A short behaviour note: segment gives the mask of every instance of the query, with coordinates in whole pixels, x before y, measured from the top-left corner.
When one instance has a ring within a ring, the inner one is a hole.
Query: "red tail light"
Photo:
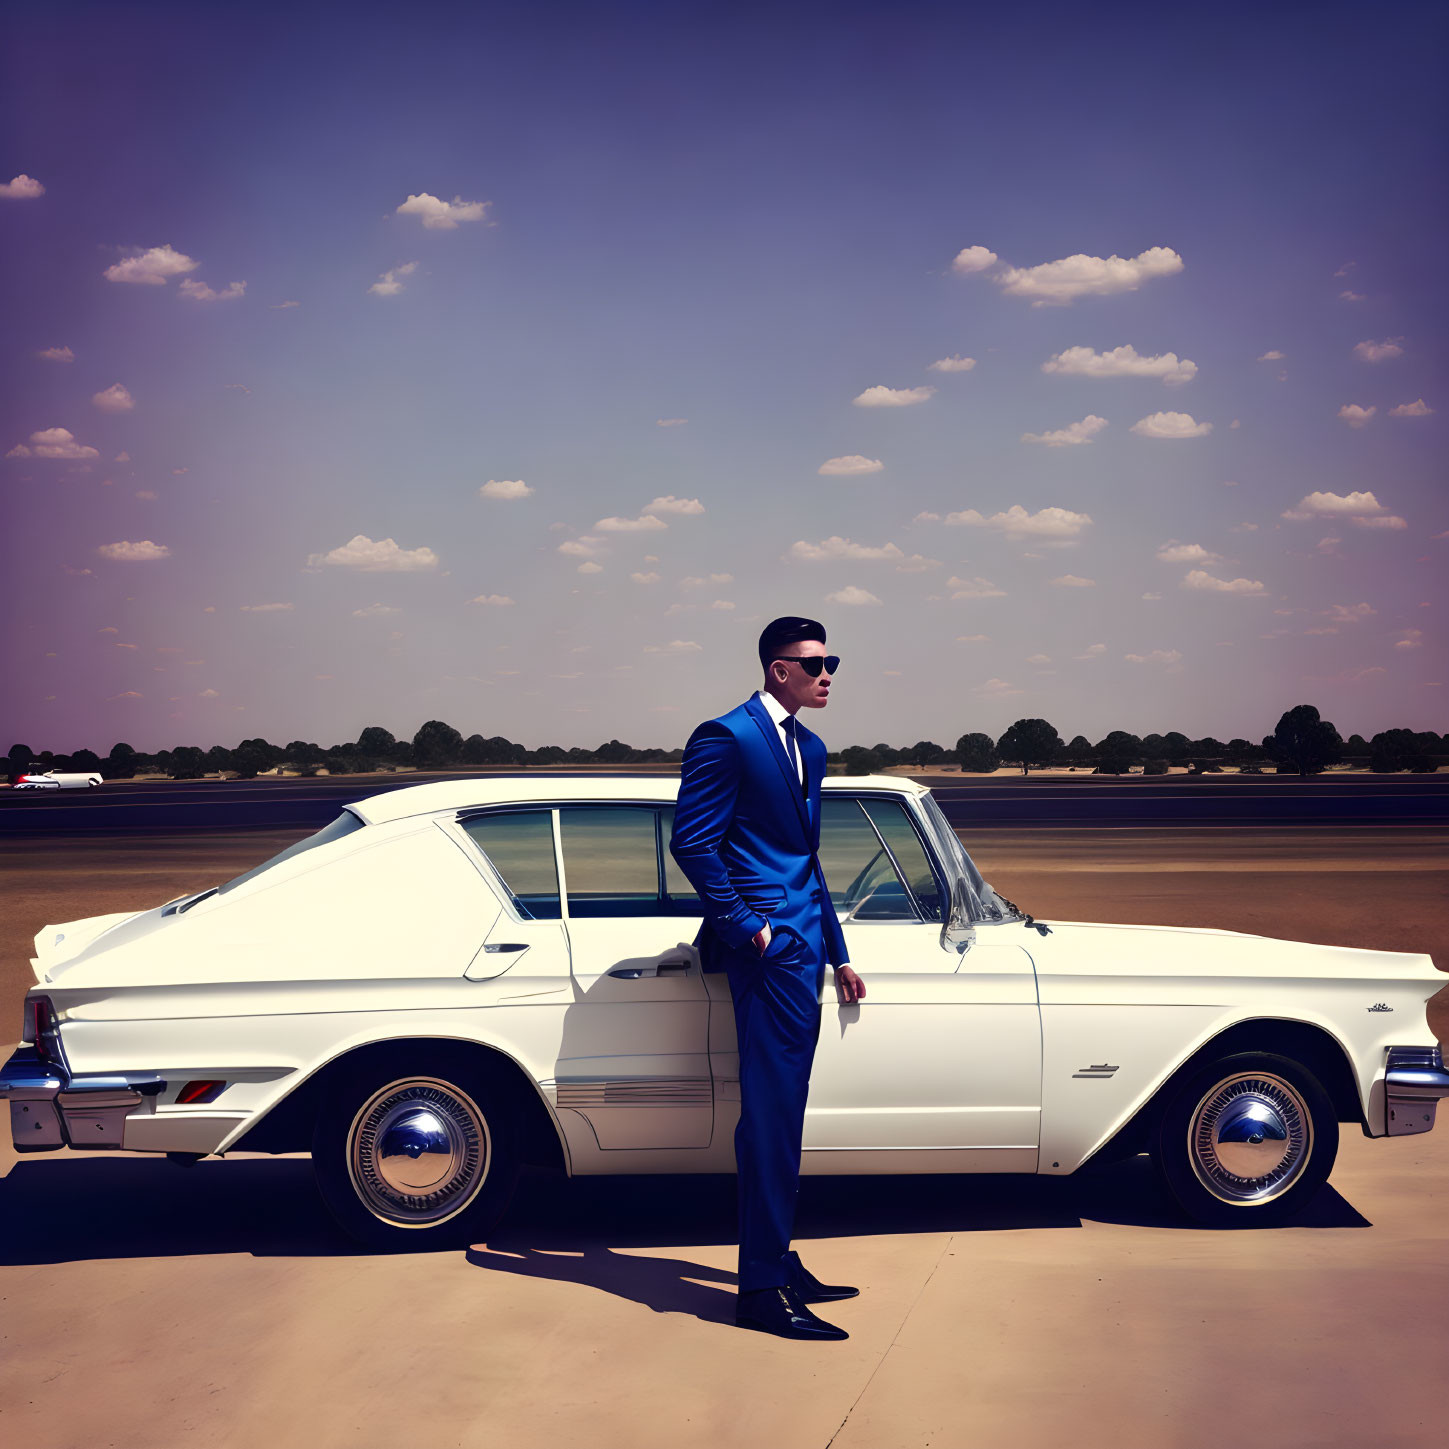
[[[186,1083],[175,1100],[179,1104],[210,1103],[227,1084],[222,1080],[197,1080]]]
[[[38,1056],[42,1059],[60,1065],[63,1061],[58,1035],[58,1024],[52,1003],[47,996],[35,996],[29,1001],[30,1015],[25,1034],[35,1047]]]

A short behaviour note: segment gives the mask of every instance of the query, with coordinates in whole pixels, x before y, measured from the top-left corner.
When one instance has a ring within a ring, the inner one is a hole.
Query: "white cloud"
[[[600,573],[603,571],[603,566],[595,561],[587,561],[578,565],[577,573],[588,575]]]
[[[1365,300],[1365,295],[1356,292],[1350,289],[1345,289],[1338,294],[1340,300],[1351,302],[1360,302]]]
[[[674,640],[664,645],[647,645],[643,648],[645,653],[686,654],[702,651],[702,646],[695,641],[683,640]]]
[[[659,582],[661,575],[656,571],[652,571],[644,572],[631,572],[630,576],[631,580],[637,583],[646,585]]]
[[[1188,572],[1182,582],[1181,587],[1188,590],[1222,593],[1245,596],[1262,596],[1267,592],[1262,582],[1243,578],[1224,580],[1211,575],[1199,568]]]
[[[1403,631],[1403,635],[1393,646],[1396,650],[1403,651],[1413,650],[1422,647],[1423,631],[1416,628],[1410,628]]]
[[[1099,658],[1105,655],[1107,648],[1105,644],[1100,643],[1087,646],[1086,650],[1081,654],[1074,656],[1077,660],[1085,661]]]
[[[1279,361],[1284,359],[1285,354],[1278,350],[1270,350],[1259,356],[1258,362]]]
[[[104,278],[116,282],[147,285],[164,285],[169,278],[194,271],[201,263],[175,250],[169,244],[136,252],[107,268],[103,274]]]
[[[1394,359],[1403,355],[1402,337],[1377,341],[1361,341],[1354,346],[1353,353],[1358,360],[1372,364]]]
[[[1005,597],[1006,592],[984,577],[962,578],[953,576],[947,580],[947,587],[952,590],[951,596],[952,600],[963,600]]]
[[[669,525],[655,515],[647,513],[632,519],[615,516],[606,517],[597,521],[594,526],[599,532],[612,533],[642,532],[666,530]]]
[[[1377,405],[1371,405],[1366,407],[1356,404],[1348,404],[1340,407],[1337,416],[1353,428],[1363,428],[1377,412]]]
[[[844,455],[829,459],[818,468],[817,473],[824,476],[856,476],[876,473],[882,471],[884,466],[881,461],[867,458],[862,455]]]
[[[990,636],[981,634],[966,635],[956,636],[955,643],[961,643],[990,642]]]
[[[19,444],[6,453],[6,457],[31,457],[77,461],[95,459],[100,455],[95,448],[81,444],[66,428],[52,428],[37,431],[31,434],[27,444]]]
[[[671,428],[687,425],[688,419],[684,418],[660,418],[656,420],[656,426],[663,428]]]
[[[1155,413],[1141,419],[1131,427],[1131,431],[1139,436],[1161,439],[1184,439],[1204,436],[1212,430],[1212,423],[1199,423],[1186,413],[1168,411]]]
[[[324,554],[310,554],[307,561],[308,567],[337,566],[372,572],[415,572],[432,570],[438,566],[439,558],[430,548],[403,549],[390,537],[375,541],[359,533],[346,543]]]
[[[1357,622],[1375,615],[1377,611],[1365,601],[1354,605],[1333,604],[1324,614],[1332,624],[1343,624]]]
[[[1027,657],[1025,662],[1035,665],[1046,665],[1052,662],[1051,657],[1045,654],[1038,653]]]
[[[46,193],[43,184],[22,172],[7,183],[0,183],[0,199],[35,199]]]
[[[1172,352],[1151,356],[1140,355],[1131,345],[1124,345],[1100,354],[1085,346],[1072,347],[1052,356],[1041,368],[1042,372],[1099,378],[1120,377],[1160,378],[1165,384],[1178,385],[1191,381],[1198,371],[1197,364],[1187,359],[1180,359]]]
[[[1033,514],[1019,505],[1013,505],[1006,511],[984,516],[975,509],[949,513],[944,520],[945,524],[987,528],[1001,531],[1009,539],[1028,537],[1063,539],[1077,537],[1092,521],[1091,516],[1056,507],[1044,508]]]
[[[902,558],[895,564],[898,572],[914,573],[925,572],[940,566],[940,560],[932,559],[920,554],[913,554]]]
[[[220,697],[220,692],[214,689],[209,688],[199,692],[198,697],[204,699],[214,699]]]
[[[672,514],[682,516],[701,516],[706,511],[700,499],[679,498],[672,495],[666,495],[652,500],[641,509],[641,515]]]
[[[488,594],[481,594],[469,600],[470,604],[493,607],[506,607],[513,606],[515,601],[509,596],[493,593]]]
[[[1317,491],[1306,495],[1297,505],[1280,515],[1285,519],[1292,521],[1302,521],[1323,517],[1348,518],[1355,526],[1373,529],[1401,530],[1407,527],[1406,520],[1388,513],[1371,491],[1356,491],[1343,496],[1327,491]],[[1327,551],[1320,544],[1320,551]]]
[[[70,346],[58,346],[37,351],[36,356],[41,359],[54,362],[67,363],[72,363],[76,359]]]
[[[959,275],[969,275],[985,270],[998,262],[998,255],[981,245],[974,245],[964,248],[958,252],[952,262],[952,271]]]
[[[866,389],[853,400],[854,405],[861,407],[903,407],[923,403],[935,395],[936,388],[928,386],[900,389],[878,385]]]
[[[1108,426],[1107,420],[1098,416],[1089,414],[1082,419],[1063,428],[1040,433],[1025,433],[1021,435],[1021,442],[1038,443],[1052,448],[1088,444],[1094,436]]]
[[[714,573],[704,577],[686,576],[680,580],[679,585],[682,589],[691,589],[703,587],[712,587],[730,583],[734,581],[734,576],[726,572]]]
[[[392,616],[401,612],[400,608],[379,603],[352,610],[352,618],[376,618]]]
[[[137,490],[133,496],[139,500],[148,501],[155,501],[159,496],[154,490]]]
[[[600,552],[601,540],[591,535],[582,535],[576,539],[564,541],[557,546],[557,551],[562,554],[578,557],[590,557]]]
[[[110,387],[93,395],[92,404],[105,413],[119,413],[131,411],[134,407],[134,400],[127,388],[119,382]]]
[[[368,293],[380,296],[395,296],[405,289],[401,278],[411,276],[417,268],[417,262],[407,262],[385,272],[368,288]]]
[[[296,308],[302,304],[294,300],[286,300],[277,304],[269,304],[270,308],[274,310],[282,310]]]
[[[721,599],[715,599],[710,606],[711,610],[718,611],[733,611],[736,607],[734,602]]]
[[[247,283],[243,281],[233,281],[224,289],[219,291],[198,280],[186,278],[179,285],[178,292],[183,296],[196,302],[213,302],[235,300],[242,298],[245,294]]]
[[[804,562],[815,562],[845,560],[901,560],[905,556],[899,546],[889,542],[880,546],[861,545],[840,536],[832,536],[817,543],[799,540],[792,544],[785,557],[789,560]]]
[[[1159,650],[1151,651],[1145,654],[1136,654],[1130,653],[1123,656],[1126,661],[1140,664],[1155,664],[1169,667],[1179,664],[1182,658],[1181,652],[1177,650]]]
[[[1008,681],[993,677],[976,687],[975,692],[986,696],[999,697],[1015,695],[1023,692],[1020,688]]]
[[[1182,258],[1170,248],[1156,247],[1144,251],[1135,258],[1124,258],[1114,255],[1104,258],[1078,254],[1029,268],[1008,267],[995,278],[1006,295],[1029,298],[1033,306],[1070,305],[1078,296],[1107,295],[1135,290],[1146,280],[1175,274],[1183,270]]]
[[[241,612],[262,613],[291,612],[294,608],[294,604],[290,602],[272,602],[255,605],[243,605],[239,606]]]
[[[1413,402],[1397,405],[1389,410],[1388,417],[1425,417],[1433,414],[1435,410],[1425,404],[1421,396]]]
[[[1172,564],[1196,563],[1205,564],[1215,564],[1221,562],[1220,557],[1195,543],[1178,543],[1174,540],[1160,546],[1156,553],[1156,557],[1159,561]]]
[[[1153,592],[1149,591],[1142,594],[1140,598],[1144,601],[1160,601],[1164,596],[1159,592]]]
[[[523,480],[496,480],[490,479],[478,488],[480,497],[494,500],[509,501],[525,498],[532,495],[535,490]]]
[[[485,219],[490,202],[466,202],[458,195],[450,203],[425,192],[408,196],[405,202],[397,206],[395,214],[419,216],[425,229],[453,230],[462,222],[475,222]]]
[[[149,540],[121,541],[100,546],[97,551],[101,556],[114,561],[135,562],[160,560],[169,557],[171,552],[168,546],[157,544]]]
[[[881,605],[882,601],[874,594],[862,588],[852,585],[848,585],[839,590],[826,595],[826,602],[839,605],[852,606]]]
[[[959,355],[951,355],[930,363],[928,369],[944,373],[968,372],[976,367],[976,359]]]
[[[1056,586],[1070,588],[1089,588],[1097,586],[1094,580],[1070,574],[1066,574],[1055,578],[1051,582]]]

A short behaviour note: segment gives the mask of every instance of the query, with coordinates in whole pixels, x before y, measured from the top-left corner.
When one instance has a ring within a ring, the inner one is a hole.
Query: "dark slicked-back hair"
[[[797,616],[784,616],[772,620],[760,634],[758,646],[759,658],[763,669],[768,669],[770,661],[784,652],[789,653],[791,646],[805,640],[811,640],[826,644],[826,632],[824,626],[817,621]]]

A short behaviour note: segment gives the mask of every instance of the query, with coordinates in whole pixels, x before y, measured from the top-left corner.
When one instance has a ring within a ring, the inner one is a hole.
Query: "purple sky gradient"
[[[845,662],[822,732],[832,745],[955,738],[1033,714],[1096,739],[1114,728],[1260,737],[1291,704],[1315,702],[1344,732],[1449,727],[1445,613],[1449,552],[1445,38],[1443,6],[1227,6],[1174,16],[1154,6],[1036,7],[1015,19],[956,5],[303,7],[79,4],[12,14],[0,67],[0,181],[29,176],[0,195],[5,385],[0,407],[5,691],[0,740],[59,750],[353,739],[369,723],[409,736],[425,718],[536,744],[672,746],[753,688],[757,630],[778,612],[819,616]],[[107,279],[106,271],[162,246],[196,265],[155,285]],[[321,561],[356,537],[395,541],[408,570]],[[399,206],[419,195],[465,206],[451,227]],[[868,389],[935,390],[911,405],[859,406]],[[94,458],[47,458],[61,428]],[[519,498],[480,496],[488,480],[527,484]],[[952,260],[974,246],[996,257],[974,272]]]

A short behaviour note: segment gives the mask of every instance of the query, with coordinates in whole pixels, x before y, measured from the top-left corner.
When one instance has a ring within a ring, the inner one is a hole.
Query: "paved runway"
[[[1309,827],[1416,826],[1449,824],[1449,775],[1330,775],[1303,780],[1272,777],[1109,777],[1097,776],[963,777],[958,774],[918,777],[931,786],[952,824],[963,830],[1002,828],[1301,826]],[[419,775],[262,779],[247,781],[114,781],[88,791],[49,793],[0,791],[0,838],[86,834],[142,835],[183,830],[321,828],[348,802],[385,791],[462,775]],[[598,772],[578,773],[581,792]],[[574,772],[531,771],[528,778]],[[659,772],[616,772],[648,778]]]

